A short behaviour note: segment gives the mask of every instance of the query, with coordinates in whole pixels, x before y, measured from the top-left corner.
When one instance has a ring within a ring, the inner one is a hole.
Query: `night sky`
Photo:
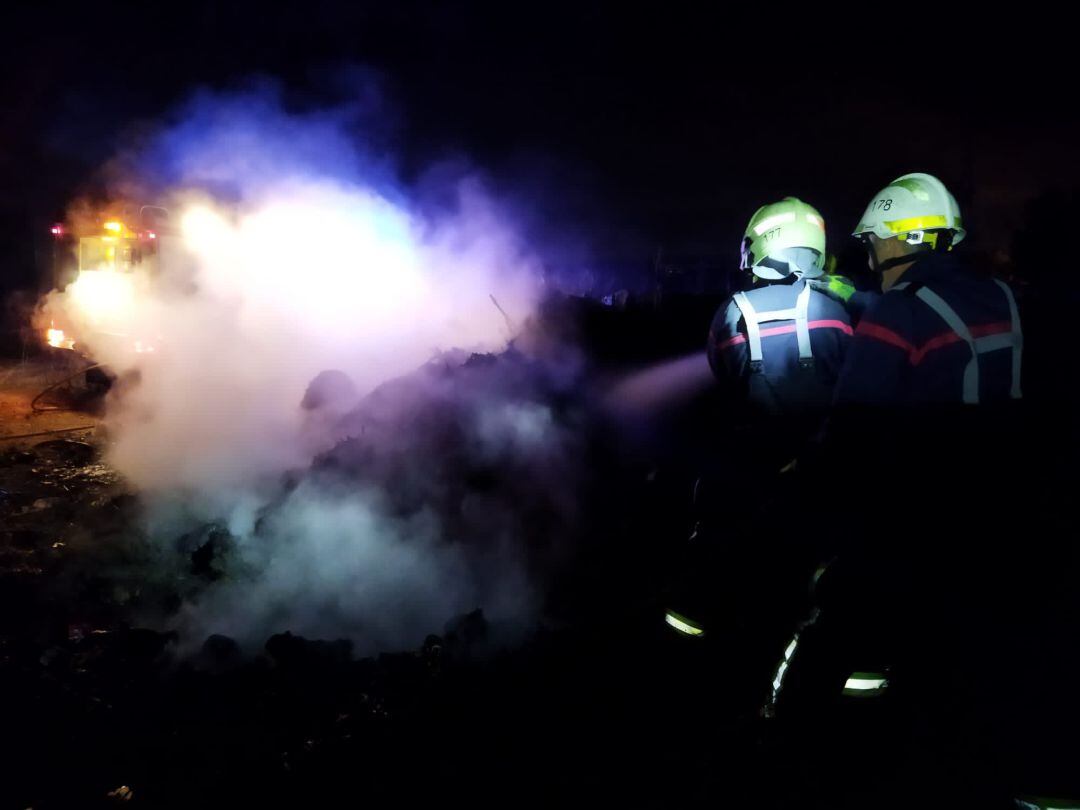
[[[310,2],[289,4],[188,2],[39,4],[8,12],[0,87],[0,241],[5,289],[33,284],[35,240],[73,196],[93,188],[106,161],[198,88],[236,89],[261,74],[280,81],[288,104],[300,110],[345,103],[358,85],[348,77],[376,76],[382,91],[378,112],[405,177],[444,157],[465,156],[522,197],[554,228],[585,235],[595,256],[615,262],[647,264],[657,247],[698,256],[735,256],[744,222],[759,204],[787,194],[802,196],[823,211],[834,246],[842,240],[872,194],[895,175],[927,170],[942,177],[960,199],[976,250],[1003,262],[1024,206],[1038,194],[1079,184],[1074,55],[1065,27],[1035,8],[1000,15],[987,5],[972,9],[838,11],[804,8],[794,16],[777,5],[696,11],[678,4],[610,5]]]

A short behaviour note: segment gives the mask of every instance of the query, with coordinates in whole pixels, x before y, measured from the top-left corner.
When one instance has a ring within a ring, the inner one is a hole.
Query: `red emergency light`
[[[64,232],[62,225],[56,224],[51,227],[51,233],[55,236],[62,236]]]

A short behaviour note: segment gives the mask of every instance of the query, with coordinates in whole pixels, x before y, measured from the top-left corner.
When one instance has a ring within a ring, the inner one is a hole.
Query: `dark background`
[[[873,193],[893,177],[912,170],[936,173],[953,189],[964,211],[974,251],[994,265],[1009,266],[1015,234],[1032,200],[1078,185],[1074,55],[1064,22],[1034,5],[998,13],[988,7],[786,9],[767,5],[696,8],[668,3],[620,4],[331,3],[320,0],[288,4],[195,1],[183,3],[26,3],[6,11],[0,82],[0,291],[36,286],[49,228],[72,198],[99,185],[104,163],[198,88],[228,91],[262,73],[282,82],[288,104],[300,110],[342,103],[350,91],[349,70],[376,74],[385,92],[385,114],[395,122],[392,146],[406,178],[439,158],[464,154],[531,204],[544,224],[587,241],[594,262],[647,273],[661,244],[669,255],[734,261],[743,224],[758,204],[790,193],[803,197],[823,211],[835,251]]]
[[[305,2],[192,3],[29,3],[6,8],[0,57],[0,298],[39,286],[50,247],[49,227],[75,197],[101,189],[105,164],[200,88],[228,92],[263,74],[281,81],[287,104],[299,112],[340,104],[373,73],[381,82],[390,143],[409,182],[434,161],[465,155],[531,205],[543,236],[565,233],[586,241],[595,261],[647,277],[657,250],[722,269],[735,263],[741,230],[757,205],[790,193],[822,210],[834,252],[877,189],[902,172],[932,171],[954,189],[971,235],[964,249],[1000,273],[1047,278],[1050,303],[1025,321],[1027,401],[1058,404],[1042,420],[1063,463],[1075,457],[1076,362],[1070,244],[1078,183],[1075,49],[1066,15],[1032,6],[882,4],[848,10],[807,3],[794,14],[779,4],[691,7],[670,2],[611,5]],[[278,637],[273,669],[256,660],[235,676],[133,674],[132,659],[152,660],[166,640],[147,629],[52,644],[79,589],[31,601],[41,577],[0,589],[20,650],[5,653],[5,694],[13,704],[16,785],[30,797],[104,795],[123,781],[135,786],[138,800],[213,803],[225,796],[292,798],[346,787],[445,798],[449,791],[505,795],[641,797],[644,784],[670,805],[721,762],[748,787],[757,787],[742,736],[717,734],[702,694],[726,710],[749,693],[734,685],[676,683],[681,662],[642,652],[641,640],[607,618],[620,593],[652,594],[638,583],[658,568],[652,554],[684,529],[669,516],[687,505],[677,474],[650,488],[670,497],[635,498],[650,475],[613,455],[593,511],[619,552],[600,542],[566,589],[587,594],[582,631],[490,669],[466,669],[441,681],[408,669],[428,667],[423,656],[358,663]],[[1070,732],[1075,690],[1044,688],[1016,711],[1031,728],[1004,749],[1016,761],[1072,778],[1073,750],[1047,731]],[[1076,665],[1046,662],[1074,658],[1065,614],[1051,644],[1034,635],[1022,669],[1042,685]],[[636,357],[676,320],[677,311],[661,323],[644,317],[601,332],[622,354]],[[1073,523],[1068,500],[1049,487],[1036,525],[1066,538]],[[651,734],[648,717],[689,722],[713,747],[696,749],[698,738]],[[685,420],[681,443],[662,433],[667,462],[696,440],[700,416]],[[970,641],[960,650],[988,668],[1010,648]],[[942,768],[964,773],[947,743],[929,747],[912,746]],[[699,347],[708,312],[679,324]],[[463,744],[461,728],[489,738],[484,748]],[[1048,464],[1033,482],[1069,480]],[[840,480],[822,502],[844,507]],[[388,702],[393,722],[367,692]],[[757,677],[730,666],[728,678]],[[871,744],[862,753],[887,762]]]

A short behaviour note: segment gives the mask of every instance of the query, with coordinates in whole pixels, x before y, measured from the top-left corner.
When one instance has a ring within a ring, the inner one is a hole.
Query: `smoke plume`
[[[158,266],[152,276],[85,273],[65,290],[52,293],[41,307],[42,318],[68,323],[93,359],[107,364],[120,378],[109,399],[110,460],[145,496],[149,534],[167,546],[181,532],[212,521],[231,535],[226,574],[188,601],[178,619],[190,638],[221,631],[253,644],[285,629],[315,637],[349,637],[364,651],[412,645],[456,614],[480,606],[495,621],[522,622],[536,609],[531,557],[517,532],[526,531],[503,500],[520,494],[490,486],[461,488],[461,471],[495,463],[546,474],[558,490],[569,485],[573,441],[544,401],[547,388],[529,382],[491,386],[483,381],[498,370],[471,369],[468,384],[438,379],[429,360],[456,380],[470,352],[499,352],[533,313],[540,289],[540,265],[478,173],[433,167],[414,189],[396,179],[383,128],[371,126],[378,94],[366,93],[363,104],[315,113],[287,112],[272,85],[239,94],[201,93],[175,113],[169,124],[113,163],[111,171],[124,195],[168,208],[168,227],[157,232]],[[432,409],[453,413],[454,447],[439,446],[446,433],[416,427]],[[307,471],[312,460],[355,455],[329,472]],[[421,367],[422,385],[384,385]],[[377,388],[382,418],[358,406]],[[564,498],[550,507],[568,520],[573,506]]]

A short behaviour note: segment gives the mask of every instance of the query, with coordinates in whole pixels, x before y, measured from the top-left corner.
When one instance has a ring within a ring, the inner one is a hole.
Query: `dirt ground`
[[[27,446],[54,436],[85,438],[92,436],[100,423],[99,402],[90,397],[84,380],[78,371],[90,363],[66,351],[51,357],[0,361],[0,451]],[[58,384],[56,391],[47,393],[35,404],[34,399],[49,387]]]
[[[756,715],[776,665],[772,647],[758,625],[716,633],[703,645],[671,632],[660,620],[664,607],[654,585],[677,485],[594,448],[588,538],[551,597],[563,621],[542,627],[513,649],[498,647],[481,611],[457,617],[413,648],[358,659],[349,640],[310,640],[286,631],[274,635],[254,654],[243,653],[235,640],[213,634],[182,656],[168,618],[217,576],[213,563],[222,538],[214,525],[151,544],[144,531],[139,496],[103,459],[107,438],[96,408],[100,403],[71,356],[0,364],[0,726],[0,808],[294,806],[448,802],[463,798],[475,805],[640,804],[645,806],[920,807],[929,787],[943,781],[965,791],[957,806],[1014,808],[1006,798],[1014,766],[1027,751],[1033,773],[1073,774],[1075,745],[1016,733],[994,758],[969,742],[977,730],[920,710],[924,702],[898,690],[876,708],[854,707],[789,744]],[[1075,671],[1072,621],[1064,619],[1028,645],[1040,671]],[[1057,694],[1016,708],[1018,718],[1079,715]],[[34,411],[39,392],[69,378],[37,406],[73,406],[67,410]],[[1010,648],[978,650],[982,660],[1008,658]],[[713,570],[752,570],[731,556]],[[497,365],[486,359],[461,373],[476,375]]]
[[[541,635],[514,653],[475,652],[486,647],[487,624],[479,612],[462,617],[414,649],[357,660],[348,641],[310,641],[284,632],[268,639],[261,655],[243,656],[232,639],[211,635],[193,658],[174,655],[176,637],[160,622],[209,575],[194,563],[162,569],[148,560],[150,546],[139,532],[139,499],[101,459],[101,441],[79,441],[65,434],[25,438],[0,451],[0,713],[5,731],[0,737],[0,807],[233,806],[253,804],[303,806],[352,795],[381,804],[408,798],[440,802],[467,784],[469,794],[486,801],[529,794],[547,804],[567,795],[674,795],[666,774],[684,760],[714,759],[721,737],[702,748],[650,731],[660,714],[698,712],[701,706],[680,698],[642,705],[641,695],[660,689],[666,658],[628,652],[635,644],[623,634],[596,627],[582,634]],[[25,402],[40,379],[26,371],[8,402]]]
[[[176,553],[174,564],[161,566],[141,530],[139,497],[103,459],[106,437],[75,358],[68,356],[0,364],[0,713],[5,731],[0,737],[0,807],[213,806],[286,801],[296,807],[338,796],[359,795],[386,801],[410,797],[435,801],[462,782],[478,797],[517,796],[524,784],[552,799],[573,793],[604,796],[616,762],[632,762],[644,777],[622,784],[667,792],[665,774],[643,767],[656,756],[668,762],[679,754],[642,724],[646,712],[626,712],[657,674],[653,664],[625,669],[627,640],[600,628],[579,635],[539,636],[513,654],[474,653],[486,645],[486,622],[479,612],[458,618],[417,648],[357,660],[348,641],[310,641],[284,632],[268,639],[261,654],[245,657],[228,637],[210,636],[194,656],[177,656],[167,617],[212,574],[198,555],[214,546],[213,532],[196,539],[196,553]],[[570,722],[582,733],[552,748],[550,740]],[[62,410],[34,410],[35,397],[72,376],[37,407],[77,406]]]

